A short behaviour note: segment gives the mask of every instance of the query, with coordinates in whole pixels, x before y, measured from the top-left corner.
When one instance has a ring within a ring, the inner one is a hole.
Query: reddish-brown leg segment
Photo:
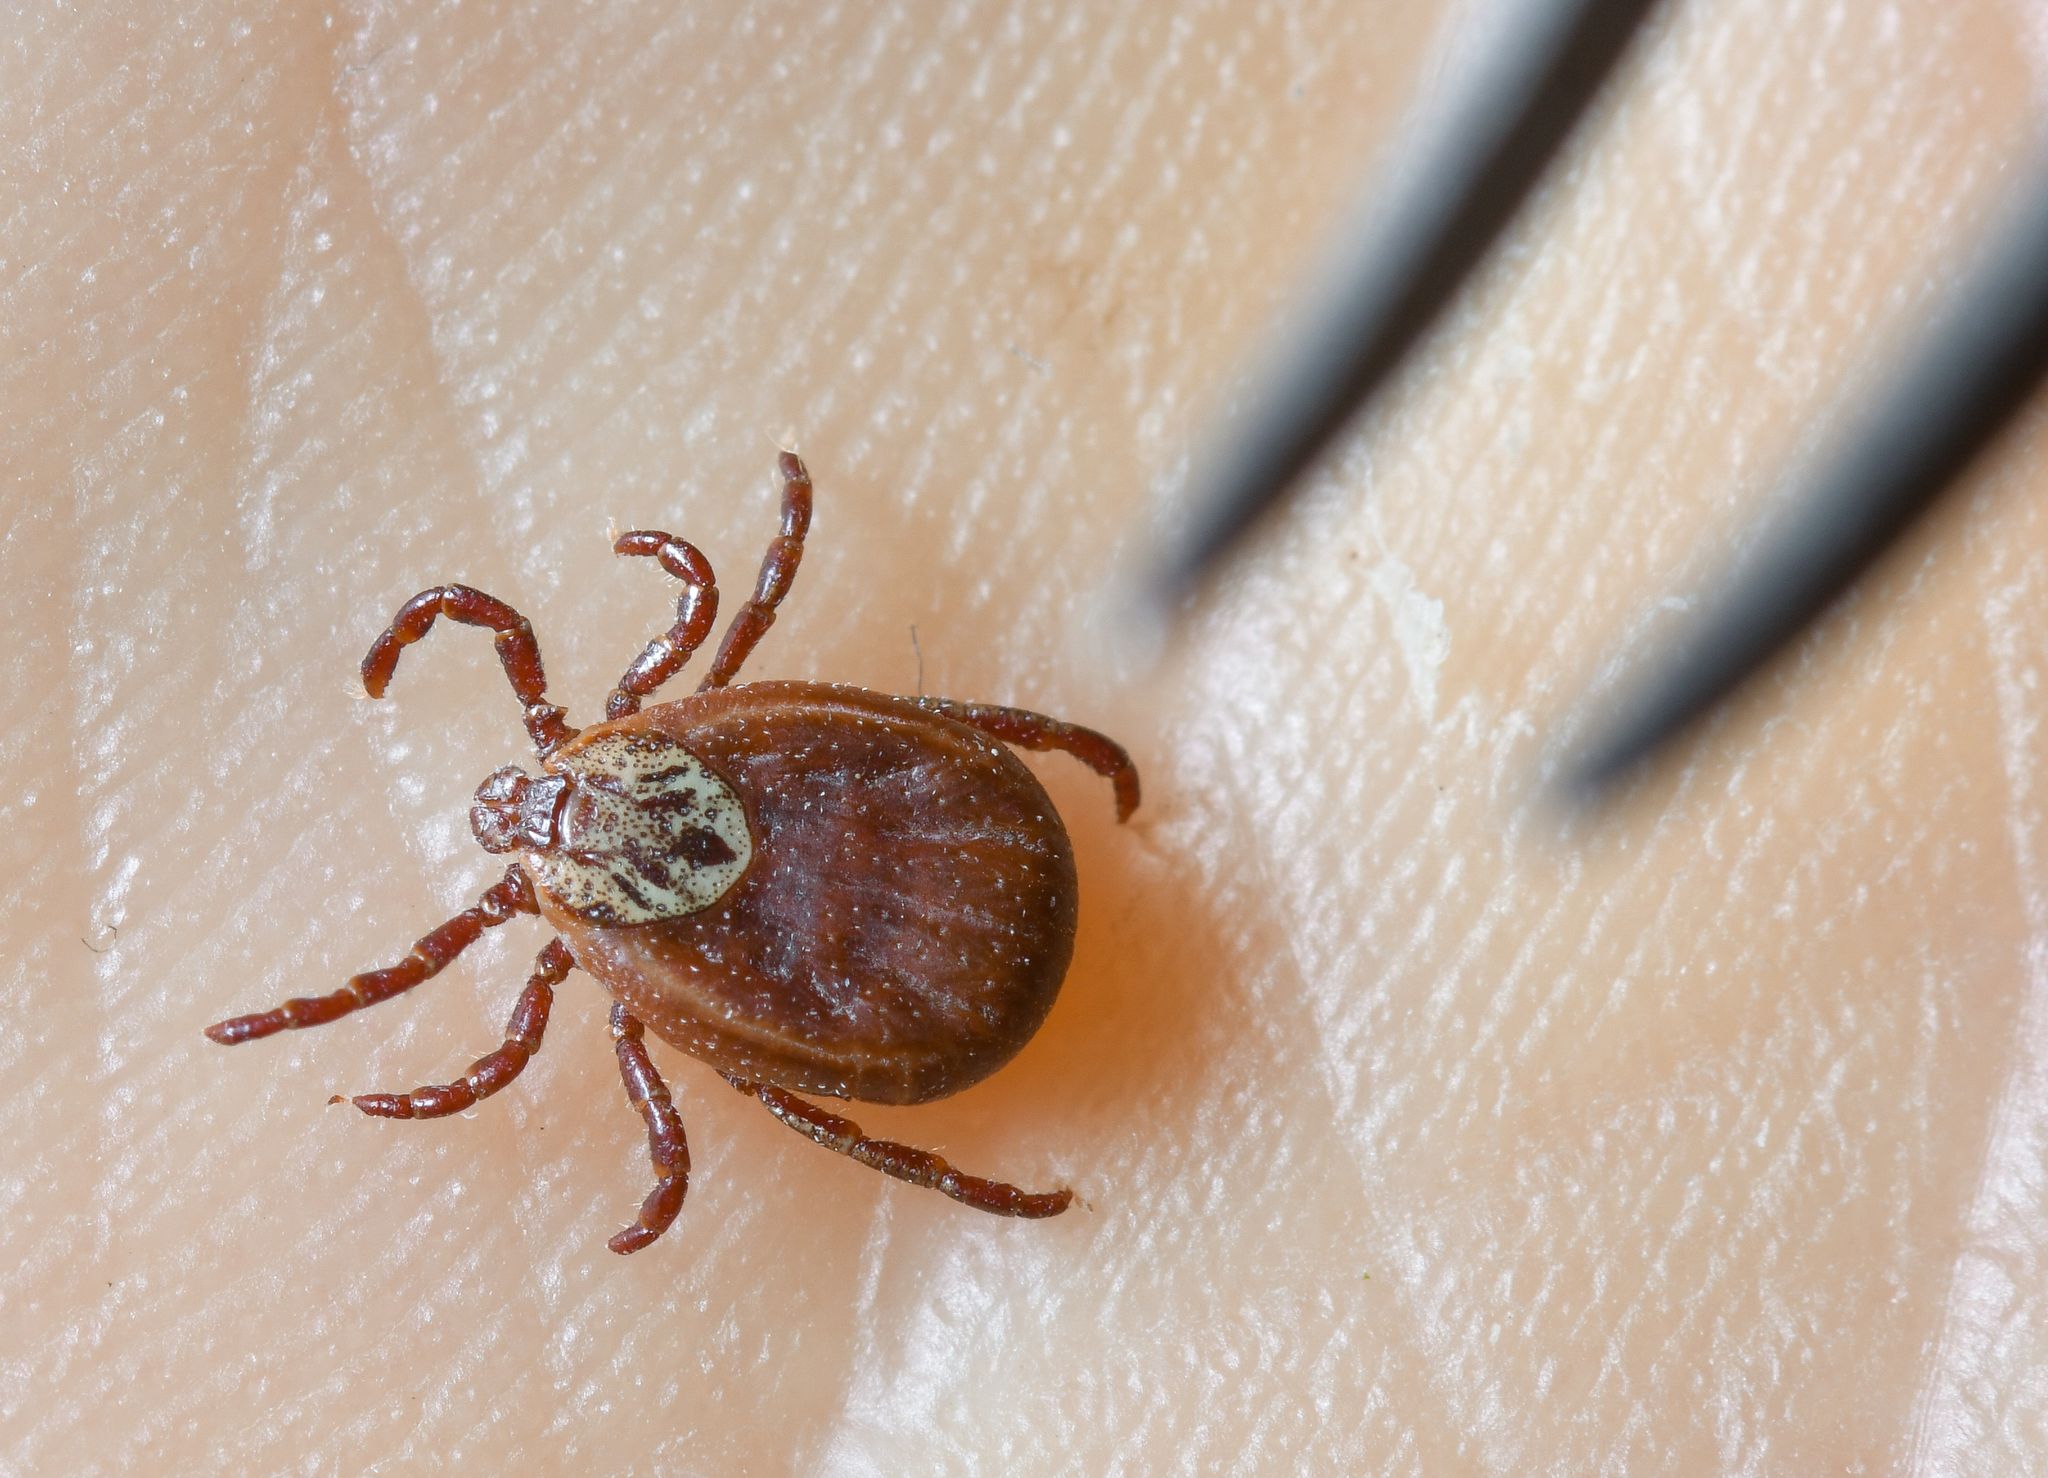
[[[482,894],[477,903],[418,939],[407,958],[396,965],[357,974],[338,991],[322,996],[292,999],[271,1010],[221,1021],[205,1029],[206,1036],[219,1043],[231,1045],[288,1030],[321,1025],[404,992],[440,972],[487,929],[504,923],[517,915],[539,912],[529,879],[516,864],[508,869],[503,879]]]
[[[615,1234],[607,1243],[611,1251],[624,1255],[644,1248],[666,1231],[679,1213],[687,1191],[690,1162],[683,1123],[664,1082],[649,1058],[642,1039],[644,1026],[621,1005],[614,1005],[611,1014],[611,1028],[622,1078],[629,1097],[647,1124],[650,1154],[657,1182],[644,1200],[635,1223]]]
[[[702,553],[691,543],[661,531],[632,531],[616,539],[613,552],[626,556],[653,556],[666,570],[684,583],[684,593],[678,599],[676,621],[668,631],[655,637],[626,670],[606,702],[606,717],[613,720],[637,712],[641,701],[681,669],[707,637],[717,612],[719,598],[712,567]]]
[[[700,690],[725,687],[774,621],[775,612],[791,586],[802,555],[812,511],[812,484],[803,462],[794,452],[781,452],[778,465],[784,484],[780,530],[764,557],[753,597],[742,607],[727,630]]]
[[[544,759],[578,732],[566,724],[563,709],[546,702],[544,672],[538,646],[529,622],[508,605],[485,593],[463,585],[449,585],[422,592],[405,603],[362,660],[361,671],[365,689],[372,698],[382,698],[403,648],[422,639],[440,616],[495,631],[494,644],[506,676],[523,707],[523,720],[538,753]]]
[[[362,1094],[350,1099],[359,1110],[373,1116],[407,1119],[437,1118],[461,1112],[510,1084],[541,1046],[553,998],[553,987],[564,979],[575,962],[566,945],[556,937],[542,951],[510,1018],[502,1046],[476,1060],[462,1077],[448,1084],[424,1086],[403,1094]],[[344,1101],[337,1095],[329,1103]]]
[[[964,1174],[936,1154],[899,1143],[867,1138],[856,1123],[827,1111],[779,1088],[726,1074],[734,1088],[759,1100],[780,1121],[824,1146],[890,1176],[915,1185],[936,1189],[962,1204],[994,1214],[1035,1219],[1061,1214],[1071,1205],[1072,1191],[1066,1188],[1042,1193],[1026,1192],[1013,1185]]]
[[[1073,756],[1112,782],[1119,822],[1127,820],[1140,803],[1139,777],[1131,758],[1122,746],[1099,732],[1025,710],[937,698],[915,698],[917,705],[965,724],[1009,744],[1032,751],[1060,750]]]

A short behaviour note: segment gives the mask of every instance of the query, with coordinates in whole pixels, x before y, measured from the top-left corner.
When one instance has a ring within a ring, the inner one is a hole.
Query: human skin
[[[1894,325],[1928,303],[2043,112],[2048,29],[2026,0],[1694,0],[1656,29],[1583,144],[1383,414],[1347,436],[1289,515],[1203,604],[1155,677],[1132,683],[1101,660],[1100,595],[1146,555],[1248,350],[1482,6],[1247,2],[1211,7],[523,6],[183,6],[17,12],[0,63],[0,582],[12,620],[0,668],[0,943],[12,1006],[0,1072],[0,1467],[21,1471],[1133,1471],[2020,1471],[2048,1448],[2048,441],[2038,404],[1943,512],[1755,691],[1615,811],[1562,826],[1540,789],[1587,685],[1662,636]],[[800,447],[819,489],[808,555],[749,672],[1026,705],[1114,733],[1139,761],[1147,799],[1120,829],[1103,783],[1059,756],[1031,760],[1070,825],[1083,888],[1075,964],[1047,1025],[1012,1065],[957,1098],[853,1116],[985,1175],[1075,1187],[1084,1204],[1048,1223],[991,1219],[812,1147],[681,1053],[654,1047],[688,1125],[695,1173],[679,1222],[631,1258],[604,1250],[651,1182],[591,980],[568,977],[539,1057],[509,1089],[458,1120],[371,1122],[329,1096],[444,1081],[496,1042],[545,930],[515,921],[412,994],[322,1029],[223,1050],[199,1029],[391,961],[501,872],[468,836],[469,791],[526,745],[483,634],[438,628],[371,705],[355,663],[402,599],[451,578],[496,592],[534,620],[555,696],[583,723],[675,599],[658,568],[608,553],[614,529],[668,527],[705,548],[736,597],[774,529],[776,442]]]

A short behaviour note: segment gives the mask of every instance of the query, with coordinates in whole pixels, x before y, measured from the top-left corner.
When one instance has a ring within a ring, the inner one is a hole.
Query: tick
[[[405,603],[361,663],[365,689],[381,699],[404,651],[443,617],[489,629],[540,762],[537,776],[507,765],[476,790],[469,820],[480,846],[516,859],[478,902],[422,937],[400,963],[354,976],[339,990],[211,1025],[206,1036],[226,1045],[326,1023],[409,990],[440,972],[487,929],[536,913],[556,932],[540,953],[499,1045],[451,1083],[352,1098],[364,1114],[431,1119],[464,1111],[512,1083],[541,1045],[557,984],[581,967],[613,995],[610,1029],[626,1094],[646,1124],[655,1179],[635,1221],[609,1240],[618,1254],[645,1248],[676,1220],[691,1166],[682,1119],[642,1040],[645,1030],[705,1062],[789,1127],[874,1169],[991,1213],[1040,1219],[1066,1210],[1072,1191],[1033,1192],[960,1172],[934,1153],[875,1138],[799,1094],[903,1105],[931,1101],[978,1083],[1012,1057],[1044,1022],[1071,960],[1077,885],[1069,838],[1048,796],[1007,747],[1066,751],[1112,781],[1119,821],[1139,804],[1139,778],[1125,749],[1102,734],[1023,710],[810,682],[732,683],[792,585],[812,515],[812,483],[799,457],[783,452],[781,528],[693,696],[641,709],[707,640],[719,606],[714,571],[696,546],[662,531],[633,531],[616,539],[616,554],[652,557],[683,584],[674,624],[647,644],[606,699],[605,720],[579,732],[547,698],[541,657],[530,623],[502,601],[465,585],[430,588]]]

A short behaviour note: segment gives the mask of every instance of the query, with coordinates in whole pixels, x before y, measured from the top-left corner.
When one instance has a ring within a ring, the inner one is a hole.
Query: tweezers
[[[1408,164],[1252,382],[1248,411],[1232,418],[1190,493],[1193,512],[1176,544],[1154,568],[1144,596],[1154,616],[1170,617],[1217,566],[1275,511],[1327,444],[1371,406],[1502,232],[1563,146],[1659,0],[1527,0],[1515,29],[1465,72],[1407,150]],[[1601,795],[1692,726],[1835,602],[1940,496],[2028,398],[2048,367],[2048,157],[2017,190],[1976,265],[1808,474],[1794,483],[1754,553],[1706,596],[1689,634],[1624,677],[1621,700],[1561,769],[1567,789],[1584,799]]]

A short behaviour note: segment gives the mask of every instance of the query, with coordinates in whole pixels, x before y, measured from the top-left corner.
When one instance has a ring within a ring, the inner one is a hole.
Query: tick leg
[[[361,1111],[372,1116],[406,1119],[436,1118],[462,1112],[511,1083],[540,1048],[553,999],[553,988],[565,978],[575,961],[559,936],[543,949],[511,1016],[502,1045],[474,1062],[462,1077],[448,1084],[421,1087],[404,1094],[362,1094],[349,1100]],[[343,1102],[339,1095],[329,1102]]]
[[[503,879],[482,894],[478,902],[418,939],[407,958],[396,965],[353,975],[341,989],[323,996],[294,998],[271,1010],[221,1021],[205,1029],[206,1037],[229,1046],[282,1031],[326,1024],[359,1009],[388,999],[434,976],[487,930],[520,915],[539,912],[530,881],[516,864],[508,869]]]
[[[616,1233],[607,1243],[611,1251],[624,1255],[644,1248],[666,1231],[680,1212],[687,1190],[690,1162],[683,1122],[659,1073],[650,1060],[642,1040],[643,1026],[623,1005],[613,1005],[610,1020],[620,1071],[628,1096],[647,1124],[650,1151],[657,1182],[644,1200],[635,1223]]]
[[[703,554],[691,543],[661,531],[632,531],[621,536],[614,543],[614,553],[625,556],[654,556],[664,569],[684,583],[684,591],[678,599],[676,621],[668,631],[655,637],[626,670],[606,702],[606,718],[615,719],[637,712],[641,700],[680,670],[708,636],[717,612],[719,597],[712,568]]]
[[[753,597],[742,607],[728,628],[700,689],[725,687],[774,621],[775,612],[791,586],[802,555],[812,511],[812,483],[803,462],[795,453],[781,452],[778,465],[784,483],[779,536],[772,540],[764,557]]]
[[[545,701],[546,681],[538,646],[530,623],[511,607],[484,592],[457,584],[426,590],[405,603],[362,660],[361,671],[365,688],[371,698],[381,698],[396,668],[402,649],[424,638],[439,616],[493,630],[495,647],[509,683],[523,707],[523,721],[540,757],[545,758],[578,732],[566,723],[562,709]]]
[[[1026,1192],[1013,1185],[964,1174],[934,1153],[895,1142],[867,1138],[858,1125],[779,1088],[726,1074],[734,1088],[759,1100],[777,1119],[820,1144],[896,1179],[937,1190],[962,1204],[994,1214],[1034,1219],[1057,1215],[1068,1209],[1073,1192],[1066,1188],[1040,1193]]]
[[[1032,751],[1056,750],[1066,752],[1112,782],[1119,822],[1127,820],[1140,803],[1140,785],[1135,765],[1123,747],[1099,732],[1022,709],[936,698],[913,699],[919,706],[979,730],[1006,743]]]

